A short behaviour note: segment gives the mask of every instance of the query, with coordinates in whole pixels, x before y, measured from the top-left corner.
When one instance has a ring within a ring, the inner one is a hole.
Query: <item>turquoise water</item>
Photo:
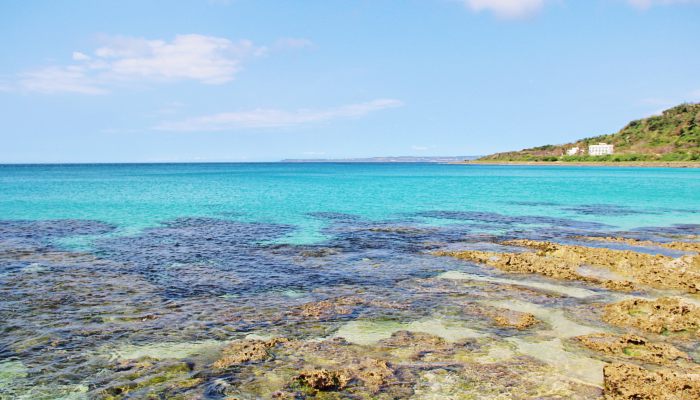
[[[295,230],[280,240],[292,243],[314,243],[324,239],[322,232],[325,222],[308,214],[320,212],[334,212],[354,215],[370,220],[402,219],[412,215],[417,223],[441,225],[450,221],[414,215],[425,211],[484,211],[513,216],[534,215],[602,222],[623,229],[647,226],[666,226],[679,223],[700,223],[700,169],[565,167],[477,166],[414,164],[271,164],[189,164],[0,166],[0,219],[88,219],[102,221],[117,225],[119,234],[130,234],[178,217],[207,216],[253,222],[269,222],[293,225]],[[581,206],[589,209],[572,209]]]

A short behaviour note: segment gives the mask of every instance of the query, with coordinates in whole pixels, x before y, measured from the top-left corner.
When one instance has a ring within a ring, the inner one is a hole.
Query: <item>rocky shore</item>
[[[337,238],[321,246],[251,245],[259,236],[287,232],[275,226],[244,225],[211,220],[187,220],[132,238],[108,239],[94,253],[60,250],[25,234],[0,241],[0,261],[7,265],[0,293],[6,299],[0,310],[4,322],[0,344],[0,397],[24,399],[36,398],[107,399],[159,398],[178,399],[314,399],[506,399],[697,399],[700,394],[700,275],[698,230],[685,227],[655,232],[584,232],[577,225],[569,231],[548,231],[549,240],[532,240],[533,234],[465,235],[461,226],[424,229],[405,224],[356,226],[344,220]],[[249,264],[252,259],[269,269],[261,282],[257,271],[238,267],[227,274],[211,265]],[[245,232],[246,241],[231,231]],[[206,263],[197,254],[210,256]]]
[[[583,282],[621,293],[634,292],[643,297],[632,297],[616,302],[598,304],[602,308],[601,321],[616,329],[606,328],[601,332],[573,337],[574,342],[598,354],[600,358],[608,362],[603,368],[604,397],[609,400],[634,399],[700,399],[700,366],[697,355],[692,356],[675,346],[680,345],[694,353],[698,348],[700,333],[700,308],[695,297],[689,298],[659,296],[660,291],[675,290],[679,293],[697,293],[700,283],[700,244],[693,235],[688,235],[686,241],[660,242],[621,237],[578,237],[577,239],[590,242],[623,244],[638,247],[659,248],[683,251],[690,254],[677,257],[635,251],[527,240],[512,240],[500,242],[502,246],[525,248],[526,251],[504,252],[472,250],[433,252],[437,256],[448,256],[498,269],[508,273],[535,274],[557,279]],[[654,335],[652,340],[637,333]]]

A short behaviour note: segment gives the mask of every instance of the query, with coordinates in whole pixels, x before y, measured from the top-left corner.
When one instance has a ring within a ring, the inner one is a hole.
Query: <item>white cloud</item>
[[[170,121],[164,122],[155,127],[156,130],[169,131],[218,131],[244,129],[273,128],[280,128],[327,121],[342,118],[354,118],[361,117],[376,111],[403,106],[403,102],[393,99],[378,99],[367,102],[326,109],[300,109],[292,111],[272,109],[257,109],[246,111],[238,111],[202,116],[179,121]]]
[[[72,54],[72,59],[76,61],[84,61],[89,60],[92,58],[91,57],[81,52],[75,51]]]
[[[512,19],[526,17],[531,15],[539,11],[544,6],[545,0],[464,0],[467,7],[476,12],[489,11],[493,13],[500,18]]]
[[[416,145],[412,145],[411,148],[412,150],[417,151],[426,151],[430,149],[430,147],[426,146]]]
[[[688,4],[700,4],[700,0],[627,0],[627,2],[634,7],[641,9],[647,9],[653,6],[658,5]]]
[[[106,38],[103,46],[95,50],[93,57],[78,51],[72,53],[72,58],[77,63],[70,65],[55,65],[20,74],[19,87],[25,90],[47,93],[67,92],[89,94],[105,93],[115,84],[122,82],[145,81],[177,81],[190,80],[212,85],[222,84],[233,80],[242,67],[242,62],[248,58],[263,55],[266,51],[265,47],[254,45],[251,41],[243,40],[235,42],[225,38],[193,34],[178,35],[171,41],[126,37],[116,37]]]

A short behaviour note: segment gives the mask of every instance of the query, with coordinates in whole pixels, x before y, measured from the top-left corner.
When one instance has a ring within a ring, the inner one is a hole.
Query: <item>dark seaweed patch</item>
[[[11,240],[15,243],[20,243],[26,245],[43,245],[48,244],[51,240],[73,236],[86,235],[96,235],[105,234],[113,231],[116,227],[113,225],[98,221],[84,220],[62,219],[64,220],[48,220],[40,221],[18,220],[0,220],[0,241]]]
[[[273,240],[291,232],[293,228],[282,225],[238,222],[208,218],[182,218],[164,223],[162,227],[148,229],[136,236],[104,239],[96,242],[95,247],[101,256],[130,265],[133,271],[142,275],[151,282],[161,286],[166,293],[172,296],[214,295],[237,294],[293,284],[302,274],[298,267],[291,263],[269,257],[262,251],[265,247],[264,242]]]
[[[563,208],[563,210],[573,212],[582,215],[605,216],[627,216],[632,215],[655,214],[659,214],[659,211],[644,210],[640,210],[630,207],[607,204],[589,204]]]
[[[548,207],[560,206],[561,204],[560,203],[541,201],[508,201],[507,204],[517,205],[524,206],[530,206],[537,207],[541,206]]]
[[[590,229],[603,229],[611,227],[602,223],[586,221],[579,221],[570,219],[541,216],[512,216],[491,212],[467,211],[429,211],[415,214],[416,216],[423,217],[464,221],[474,221],[480,223],[486,223],[499,225],[503,227],[509,227],[513,225],[548,225],[560,227],[567,227],[585,230]]]
[[[362,219],[360,217],[355,215],[337,212],[314,212],[306,214],[314,218],[334,221],[339,222],[354,222]]]

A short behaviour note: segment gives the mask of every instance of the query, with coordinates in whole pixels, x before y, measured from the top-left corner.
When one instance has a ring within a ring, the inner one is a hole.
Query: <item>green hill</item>
[[[696,104],[682,104],[665,111],[660,115],[633,121],[629,123],[617,133],[592,137],[561,145],[548,145],[510,152],[499,153],[479,158],[480,161],[634,161],[695,161],[700,160],[700,103]],[[575,147],[586,150],[590,144],[597,144],[601,142],[614,145],[614,154],[602,156],[577,155],[571,156],[566,155],[566,150]]]

